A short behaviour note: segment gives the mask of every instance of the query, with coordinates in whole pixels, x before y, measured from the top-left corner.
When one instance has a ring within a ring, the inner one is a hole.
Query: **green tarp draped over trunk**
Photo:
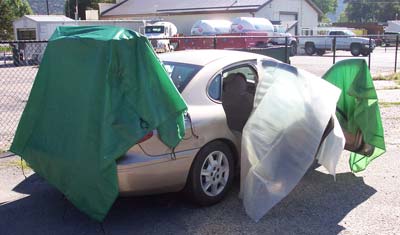
[[[351,153],[350,158],[350,167],[353,172],[358,172],[364,170],[370,162],[381,155],[385,152],[384,134],[378,102],[378,99],[371,75],[365,60],[361,59],[351,59],[341,61],[334,65],[323,77],[323,78],[342,89],[342,93],[337,104],[338,111],[337,116],[343,129],[355,135],[357,130],[361,130],[364,142],[375,147],[371,156],[366,156],[359,154]]]
[[[161,140],[169,147],[175,147],[184,135],[184,125],[183,112],[188,108],[160,63],[147,39],[140,34],[118,27],[101,26],[103,27],[59,27],[50,39],[27,104],[18,127],[11,150],[25,159],[34,170],[56,187],[77,207],[95,220],[102,221],[118,195],[118,184],[115,160],[121,156],[133,145],[151,130],[157,129]]]

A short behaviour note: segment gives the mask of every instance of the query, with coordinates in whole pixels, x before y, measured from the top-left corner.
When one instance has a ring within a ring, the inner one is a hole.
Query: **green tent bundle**
[[[25,159],[34,170],[62,192],[76,207],[98,221],[102,221],[118,195],[118,182],[115,161],[152,129],[157,129],[161,140],[169,147],[174,148],[184,136],[184,113],[187,107],[153,50],[147,39],[138,33],[117,27],[105,26],[97,27],[59,27],[52,36],[48,44],[28,101],[20,121],[11,150]]]
[[[365,60],[361,59],[351,59],[338,62],[322,77],[343,90],[337,105],[337,116],[343,129],[352,134],[355,135],[357,131],[361,131],[364,142],[374,147],[373,152],[367,156],[357,153],[351,153],[349,162],[351,170],[354,172],[364,171],[370,162],[381,155],[386,151],[384,139],[384,134],[379,107],[378,103],[378,99],[371,75]]]

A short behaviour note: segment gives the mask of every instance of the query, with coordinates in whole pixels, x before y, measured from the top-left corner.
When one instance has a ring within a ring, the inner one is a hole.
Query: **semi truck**
[[[146,25],[145,28],[145,36],[150,39],[152,45],[155,51],[158,52],[166,52],[171,51],[175,49],[169,38],[173,37],[173,36],[177,35],[177,28],[173,23],[164,21],[160,21],[155,23]],[[157,38],[157,40],[151,40],[153,38]],[[166,38],[164,39],[159,39],[161,38]]]

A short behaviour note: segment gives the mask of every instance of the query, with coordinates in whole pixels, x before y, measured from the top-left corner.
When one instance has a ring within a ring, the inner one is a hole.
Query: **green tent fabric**
[[[351,59],[338,62],[322,77],[343,90],[337,105],[338,111],[337,116],[342,127],[347,131],[354,134],[360,129],[363,136],[363,140],[368,144],[375,147],[372,155],[366,156],[355,153],[351,153],[349,162],[351,170],[354,172],[364,171],[370,162],[381,155],[386,151],[384,139],[384,134],[378,102],[378,99],[371,75],[365,60],[361,59]]]
[[[50,39],[37,75],[28,101],[19,124],[12,146],[11,151],[19,155],[29,163],[33,170],[46,179],[57,188],[79,209],[98,221],[102,221],[118,195],[118,183],[116,167],[116,160],[151,130],[157,129],[161,140],[169,147],[174,148],[184,136],[184,114],[187,106],[165,71],[147,39],[138,33],[117,27],[102,26],[100,27],[58,27]]]

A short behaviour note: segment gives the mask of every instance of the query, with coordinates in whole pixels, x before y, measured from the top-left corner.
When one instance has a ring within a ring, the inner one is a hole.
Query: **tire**
[[[256,48],[266,48],[267,46],[268,45],[264,42],[257,42],[255,45]]]
[[[368,56],[370,53],[368,49],[365,49],[361,51],[361,54],[364,56]]]
[[[290,56],[295,56],[297,53],[297,43],[293,41],[292,43],[291,41],[290,47],[291,45],[290,52]]]
[[[215,141],[208,144],[201,149],[196,156],[192,165],[185,190],[188,195],[193,202],[201,206],[207,206],[215,204],[223,199],[230,188],[234,177],[234,158],[231,149],[224,143],[220,141]],[[221,159],[220,163],[217,162]],[[214,166],[211,164],[217,164]]]
[[[316,51],[315,45],[312,43],[306,43],[305,48],[305,50],[306,54],[310,56],[314,54]]]
[[[326,51],[323,49],[318,49],[316,52],[318,56],[323,56],[324,55]]]
[[[351,50],[351,54],[354,56],[359,56],[361,53],[362,49],[360,44],[352,44],[350,50]]]

